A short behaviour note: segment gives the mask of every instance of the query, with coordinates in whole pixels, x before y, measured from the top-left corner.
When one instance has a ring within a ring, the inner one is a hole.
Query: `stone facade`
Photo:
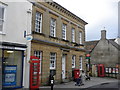
[[[50,70],[50,53],[56,53],[56,59],[55,66],[56,64],[54,71],[55,69],[56,73],[54,77],[55,79],[55,83],[59,83],[63,81],[62,78],[62,56],[64,55],[66,56],[65,65],[65,80],[69,81],[70,80],[72,79],[72,69],[73,71],[72,64],[72,55],[75,55],[75,69],[80,69],[80,56],[82,56],[82,69],[85,70],[85,51],[84,47],[85,37],[85,26],[87,23],[83,20],[78,17],[55,2],[32,2],[33,4],[33,9],[32,14],[33,12],[32,23],[32,33],[33,39],[31,43],[31,55],[34,55],[34,52],[37,51],[41,51],[42,54],[41,67],[40,81],[41,85],[45,85],[48,84],[49,80]],[[40,33],[35,31],[35,24],[36,12],[40,12],[42,15],[42,32]],[[53,18],[56,20],[56,37],[50,36],[50,19]],[[66,24],[66,40],[62,39],[62,25],[63,23]],[[74,28],[75,30],[75,42],[72,42],[71,37],[71,28]],[[82,32],[82,44],[80,44],[79,36],[79,32]]]
[[[97,76],[98,75],[94,73],[98,72],[98,70],[94,68],[92,68],[92,67],[96,66],[100,64],[103,64],[105,68],[114,68],[119,67],[120,63],[119,64],[120,57],[119,52],[120,54],[120,45],[115,42],[115,39],[106,39],[106,30],[102,30],[101,33],[101,39],[97,41],[92,41],[86,42],[86,49],[89,51],[86,53],[90,53],[90,60],[92,70],[92,74],[93,76]]]

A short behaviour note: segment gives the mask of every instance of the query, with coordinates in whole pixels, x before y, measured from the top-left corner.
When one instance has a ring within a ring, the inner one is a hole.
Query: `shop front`
[[[26,46],[24,45],[17,45],[19,46],[15,45],[7,46],[2,45],[0,48],[0,61],[1,59],[0,67],[2,67],[0,71],[1,75],[0,73],[1,76],[0,77],[3,77],[1,78],[2,82],[2,89],[7,88],[22,88],[23,78],[23,72],[24,52],[26,48]]]

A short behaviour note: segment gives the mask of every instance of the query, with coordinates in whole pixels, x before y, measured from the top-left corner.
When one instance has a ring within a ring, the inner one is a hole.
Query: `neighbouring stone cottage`
[[[85,53],[89,53],[91,57],[90,58],[91,70],[92,76],[99,76],[98,74],[99,71],[102,72],[102,70],[100,70],[97,68],[95,67],[102,64],[103,66],[104,64],[104,67],[103,72],[105,69],[105,76],[115,77],[114,74],[114,73],[118,73],[118,69],[120,69],[119,64],[120,66],[120,61],[119,63],[120,57],[120,45],[115,42],[117,41],[118,43],[118,39],[107,39],[106,36],[106,30],[102,30],[101,33],[101,38],[100,40],[92,41],[87,41],[86,44],[86,48],[87,52]]]

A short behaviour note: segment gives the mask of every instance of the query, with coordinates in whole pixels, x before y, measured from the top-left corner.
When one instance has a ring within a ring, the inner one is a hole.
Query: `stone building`
[[[31,55],[39,57],[41,62],[40,73],[40,81],[41,85],[45,85],[48,84],[49,80],[49,76],[51,71],[55,72],[54,73],[55,83],[58,83],[67,81],[72,80],[73,76],[72,77],[72,72],[74,69],[85,70],[85,51],[84,47],[85,37],[85,26],[87,23],[83,20],[60,5],[58,3],[54,2],[30,2],[33,4],[32,17],[32,34],[33,38],[31,42]]]
[[[115,69],[114,68],[118,67],[120,64],[119,62],[120,58],[120,54],[119,56],[120,51],[120,47],[118,43],[117,45],[116,41],[115,43],[116,39],[106,39],[106,30],[102,30],[101,33],[101,39],[97,41],[90,41],[86,42],[86,49],[88,50],[88,54],[89,52],[91,57],[90,56],[90,60],[92,73],[93,76],[97,76],[98,72],[98,68],[95,72],[94,65],[96,66],[100,64],[103,64],[105,68],[105,72],[105,74],[107,69],[106,68],[111,68],[111,69],[107,71],[111,71]]]

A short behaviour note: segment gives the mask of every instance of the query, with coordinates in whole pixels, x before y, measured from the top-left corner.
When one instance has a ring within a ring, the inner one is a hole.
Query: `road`
[[[117,82],[108,82],[106,83],[102,83],[98,85],[95,85],[91,87],[83,89],[84,90],[120,90],[120,81],[119,83]]]

